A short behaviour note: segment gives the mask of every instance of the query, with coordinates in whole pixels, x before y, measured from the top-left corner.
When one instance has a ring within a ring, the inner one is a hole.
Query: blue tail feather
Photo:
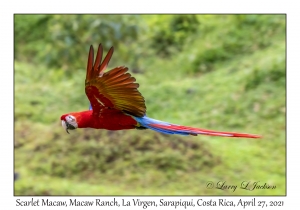
[[[148,128],[155,131],[166,134],[174,134],[185,135],[189,135],[190,131],[177,131],[164,129],[162,128],[152,127],[150,124],[170,125],[172,124],[165,122],[150,118],[145,115],[146,116],[140,117],[134,117],[134,119],[144,127]]]
[[[214,136],[231,137],[255,138],[260,138],[260,136],[258,135],[242,133],[228,132],[217,131],[204,129],[185,126],[178,125],[165,122],[150,118],[145,115],[146,116],[140,117],[132,117],[142,126],[151,129],[155,131],[167,134],[192,135],[195,136],[199,134],[206,135]]]

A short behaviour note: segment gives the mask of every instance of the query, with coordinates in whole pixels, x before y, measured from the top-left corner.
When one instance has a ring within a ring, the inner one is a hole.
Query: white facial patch
[[[62,127],[66,130],[67,127],[65,122],[66,121],[62,120],[61,119]]]
[[[73,128],[78,128],[78,125],[75,117],[71,115],[67,115],[69,116],[65,116],[67,117],[65,118],[68,124],[72,125],[73,126],[75,127]]]

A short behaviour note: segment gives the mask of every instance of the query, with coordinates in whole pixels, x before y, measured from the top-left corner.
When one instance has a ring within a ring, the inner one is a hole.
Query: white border
[[[13,13],[123,13],[121,14],[129,13],[287,13],[287,40],[287,79],[288,83],[287,88],[287,135],[288,139],[287,146],[288,152],[287,156],[288,160],[288,166],[287,197],[258,197],[258,199],[273,200],[285,200],[285,208],[298,206],[299,176],[299,136],[298,132],[300,125],[298,122],[300,109],[299,91],[299,81],[300,83],[299,71],[300,65],[298,61],[300,56],[299,35],[299,11],[296,3],[285,1],[235,1],[171,1],[159,1],[155,0],[149,1],[128,0],[124,1],[92,1],[86,0],[78,4],[78,1],[38,1],[29,0],[25,1],[2,1],[0,4],[1,11],[0,16],[1,30],[0,37],[1,47],[0,84],[2,108],[1,117],[1,130],[0,163],[1,167],[0,192],[0,207],[16,208],[16,201],[17,197],[13,197],[13,108]],[[63,200],[68,199],[68,197],[51,197],[51,199]],[[84,197],[85,200],[91,200],[96,199],[93,197]],[[238,197],[228,197],[232,200],[238,200]],[[158,197],[148,197],[152,200],[159,199]],[[219,197],[211,197],[215,200]],[[204,197],[206,200],[210,197]]]

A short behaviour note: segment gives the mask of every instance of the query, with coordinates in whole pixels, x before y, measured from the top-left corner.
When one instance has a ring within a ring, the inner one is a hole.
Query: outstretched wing
[[[123,66],[115,68],[105,73],[104,72],[112,56],[113,52],[113,46],[109,51],[102,63],[101,63],[103,51],[102,45],[100,43],[97,53],[96,58],[94,64],[94,51],[91,45],[88,58],[87,71],[85,83],[85,91],[88,98],[91,104],[93,111],[93,115],[99,116],[103,109],[111,108],[119,110],[137,117],[141,117],[145,115],[146,109],[144,98],[138,90],[139,84],[134,82],[137,80],[127,72],[128,68]]]

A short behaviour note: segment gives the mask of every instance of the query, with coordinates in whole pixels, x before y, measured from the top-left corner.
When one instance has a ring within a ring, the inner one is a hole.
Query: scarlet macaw
[[[94,63],[94,50],[92,45],[90,47],[87,65],[87,70],[85,84],[85,91],[91,105],[89,110],[85,111],[68,113],[61,116],[62,127],[69,133],[68,130],[73,130],[77,128],[88,128],[114,130],[131,129],[149,129],[166,134],[195,135],[199,134],[215,136],[232,137],[259,138],[260,136],[251,134],[228,132],[222,132],[184,126],[169,123],[150,118],[146,116],[146,108],[144,98],[138,90],[139,84],[134,82],[137,80],[127,72],[128,68],[123,66],[117,67],[105,73],[104,72],[112,56],[114,48],[112,46],[103,61],[102,60],[103,49],[100,43],[97,53],[96,58]]]

